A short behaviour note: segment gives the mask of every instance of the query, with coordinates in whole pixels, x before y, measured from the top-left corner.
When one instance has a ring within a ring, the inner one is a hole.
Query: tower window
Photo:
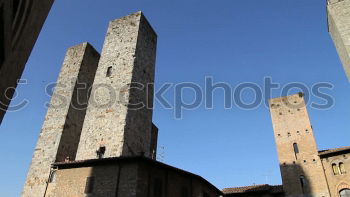
[[[83,193],[88,194],[89,194],[93,193],[93,191],[95,179],[94,177],[87,177],[86,181],[85,192]]]
[[[107,68],[106,77],[110,77],[112,74],[112,66],[111,66]]]
[[[295,143],[293,144],[293,148],[295,155],[296,161],[298,158],[299,150],[298,145],[299,144]]]
[[[96,151],[97,157],[98,159],[102,159],[105,153],[106,149],[103,145],[102,147],[101,147]]]
[[[341,175],[342,174],[346,174],[346,172],[344,163],[340,162],[342,163],[339,163],[339,167]]]
[[[332,166],[332,168],[334,175],[339,175],[340,173],[339,166],[338,168],[337,164],[333,163]]]
[[[302,174],[300,177],[300,183],[302,188],[304,188],[306,185],[306,181],[304,176]]]

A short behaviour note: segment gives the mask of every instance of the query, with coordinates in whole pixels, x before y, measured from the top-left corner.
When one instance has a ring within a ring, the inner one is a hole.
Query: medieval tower
[[[329,31],[336,47],[338,53],[342,62],[344,69],[349,80],[350,80],[350,23],[350,0],[327,0],[328,4],[327,6],[328,16],[328,25]]]
[[[155,69],[156,43],[157,35],[141,13],[137,13],[111,22],[107,34],[98,68],[96,74],[92,91],[84,124],[77,154],[77,160],[96,158],[96,151],[100,151],[102,157],[110,157],[144,155],[152,158],[150,143],[151,145],[153,90],[153,86]]]
[[[290,96],[272,99],[270,101],[270,109],[278,155],[284,190],[286,196],[303,196],[308,195],[329,197],[326,179],[323,170],[322,164],[318,154],[317,146],[314,137],[313,131],[304,100],[304,95],[301,93]]]
[[[152,123],[153,86],[155,69],[156,49],[157,38],[156,34],[141,12],[138,12],[110,22],[101,57],[90,45],[86,43],[70,48],[67,53],[57,83],[34,153],[23,191],[22,197],[45,196],[48,185],[48,180],[51,175],[51,165],[56,162],[70,161],[112,157],[142,155],[154,159],[157,137],[157,129]],[[88,91],[91,86],[93,91]]]

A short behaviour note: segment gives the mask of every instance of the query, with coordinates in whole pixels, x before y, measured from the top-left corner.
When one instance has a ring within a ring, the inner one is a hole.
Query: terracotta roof
[[[339,154],[350,151],[350,146],[346,146],[346,147],[337,148],[333,149],[322,150],[318,152],[320,156],[333,155]]]
[[[240,193],[257,192],[261,192],[278,193],[283,193],[283,189],[282,185],[278,185],[274,186],[266,184],[262,184],[264,185],[258,185],[239,187],[231,188],[227,188],[223,189],[223,193],[226,194],[235,194]]]

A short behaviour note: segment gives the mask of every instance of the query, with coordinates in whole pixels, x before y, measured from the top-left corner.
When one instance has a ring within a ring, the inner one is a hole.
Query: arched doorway
[[[350,197],[350,189],[344,189],[340,191],[340,197]]]

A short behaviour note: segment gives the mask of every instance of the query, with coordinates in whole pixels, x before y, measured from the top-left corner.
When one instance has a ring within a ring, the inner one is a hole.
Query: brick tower
[[[152,157],[152,132],[152,119],[153,87],[155,71],[156,47],[157,38],[156,34],[141,12],[138,12],[117,20],[110,22],[95,79],[82,132],[77,155],[77,160],[93,159],[103,157],[111,157],[143,155],[147,157]]]
[[[328,4],[327,6],[328,16],[328,28],[337,50],[348,78],[350,81],[350,0],[327,0]]]
[[[65,58],[50,105],[45,118],[35,150],[24,187],[22,197],[30,197],[43,196],[47,185],[47,181],[50,174],[51,164],[57,161],[64,161],[65,157],[74,160],[77,150],[86,110],[86,106],[89,95],[87,88],[92,85],[98,62],[100,56],[91,45],[86,43],[69,48]],[[86,84],[86,89],[82,88],[79,84]]]
[[[320,196],[328,197],[329,195],[327,183],[320,158],[318,156],[317,146],[314,138],[313,131],[309,118],[305,103],[303,94],[299,93],[285,97],[270,99],[270,109],[278,155],[283,185],[286,196]]]

